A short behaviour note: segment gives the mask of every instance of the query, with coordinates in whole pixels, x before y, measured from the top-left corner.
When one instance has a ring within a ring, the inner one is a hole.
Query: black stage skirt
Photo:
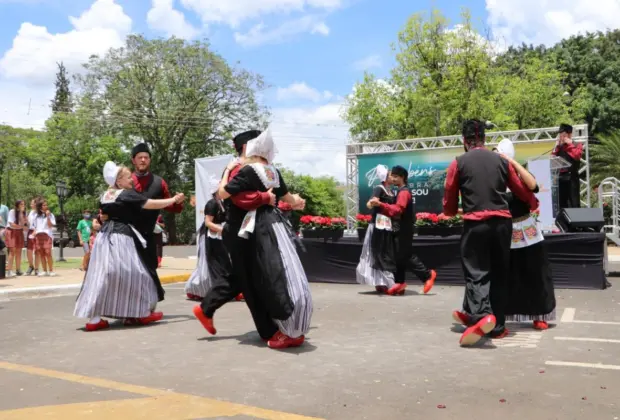
[[[232,264],[226,247],[222,239],[217,239],[208,237],[208,231],[203,223],[198,233],[198,246],[197,265],[187,282],[185,288],[186,293],[198,296],[204,298],[212,287],[223,282],[227,283],[231,281],[232,271]]]
[[[527,247],[518,249],[511,249],[510,279],[508,285],[507,295],[506,314],[508,321],[525,322],[537,320],[544,321],[550,321],[555,320],[555,311],[556,303],[551,268],[547,256],[546,245],[544,241]]]
[[[366,233],[371,233],[370,244],[372,251],[370,255],[370,264],[373,269],[385,272],[396,272],[396,264],[395,260],[396,254],[394,235],[393,231],[387,231],[382,229],[378,229],[375,227],[372,231]]]

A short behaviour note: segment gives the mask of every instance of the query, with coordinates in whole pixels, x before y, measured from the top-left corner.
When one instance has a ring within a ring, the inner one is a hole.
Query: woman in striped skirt
[[[278,208],[266,205],[247,213],[243,219],[239,233],[241,245],[251,260],[247,262],[244,276],[242,280],[244,297],[251,311],[259,332],[270,348],[277,349],[300,346],[304,343],[305,335],[309,330],[313,309],[313,304],[308,281],[296,249],[298,240],[289,223]],[[305,201],[298,196],[290,194],[280,173],[272,163],[276,151],[270,131],[268,130],[246,144],[246,163],[236,176],[226,185],[222,185],[219,190],[219,196],[223,199],[248,191],[272,191],[277,198],[291,205],[293,209],[303,209]],[[272,325],[263,325],[264,314],[272,320]],[[270,330],[270,338],[265,337],[266,330]]]
[[[358,283],[374,286],[378,293],[386,293],[395,283],[393,274],[396,270],[395,257],[395,245],[390,218],[379,213],[378,207],[374,207],[372,211],[372,219],[368,226],[359,263],[356,270],[356,279]],[[377,197],[382,202],[389,204],[394,204],[394,196],[390,189],[390,180],[388,167],[379,164],[375,170],[375,174],[381,183],[374,188],[372,197]]]
[[[229,254],[222,239],[222,234],[225,223],[226,212],[223,204],[217,195],[217,189],[219,185],[219,179],[210,184],[210,189],[215,191],[211,200],[205,205],[204,212],[205,219],[198,232],[197,239],[198,248],[197,265],[186,284],[185,289],[188,298],[192,300],[203,300],[211,288],[220,281],[228,283],[232,274],[232,268]],[[243,298],[241,294],[236,297],[237,302]],[[205,301],[202,306],[207,306]]]
[[[548,322],[556,319],[556,303],[551,268],[547,258],[546,245],[540,228],[536,220],[530,213],[528,206],[511,193],[507,193],[513,224],[513,228],[510,257],[510,280],[508,284],[507,299],[505,311],[507,321],[532,323],[535,329],[544,330],[548,329]],[[498,145],[496,151],[504,156],[515,169],[525,183],[534,193],[538,193],[538,186],[535,178],[522,166],[514,158],[514,146],[510,140],[504,139]]]
[[[157,200],[148,199],[133,190],[131,171],[127,168],[118,166],[111,162],[107,162],[103,171],[105,181],[110,187],[102,196],[100,200],[101,209],[108,217],[96,239],[88,269],[75,306],[74,315],[81,318],[90,318],[85,330],[93,331],[109,327],[109,323],[100,317],[124,319],[127,324],[145,325],[160,320],[163,316],[162,312],[152,312],[158,301],[163,300],[163,290],[158,289],[157,272],[146,264],[146,242],[134,227],[139,220],[142,209],[156,210],[184,201],[184,194],[177,194],[174,198]]]

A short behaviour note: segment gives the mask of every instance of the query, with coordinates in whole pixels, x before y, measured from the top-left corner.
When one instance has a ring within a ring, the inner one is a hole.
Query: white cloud
[[[329,27],[317,16],[308,15],[297,19],[286,21],[273,29],[269,29],[262,23],[255,25],[246,33],[235,32],[234,36],[236,41],[243,46],[249,47],[282,42],[289,39],[293,36],[308,32],[312,34],[319,34],[325,36],[329,35]]]
[[[271,127],[279,151],[275,160],[298,173],[309,174],[315,176],[327,175],[333,176],[338,180],[344,182],[346,170],[346,145],[348,138],[348,127],[340,117],[343,104],[339,102],[316,107],[278,108],[272,110],[273,120]]]
[[[486,0],[486,7],[489,14],[488,21],[495,37],[509,45],[521,43],[551,45],[560,40],[580,33],[617,28],[620,17],[620,3],[616,0],[599,0],[595,2],[588,0],[523,0],[516,2],[501,0]]]
[[[296,82],[285,88],[277,88],[277,99],[280,100],[303,99],[318,102],[325,99],[330,100],[334,95],[328,91],[321,92],[316,89],[309,86],[304,82]]]
[[[185,39],[191,39],[199,35],[200,30],[194,27],[186,21],[184,14],[173,8],[173,0],[152,0],[152,7],[147,14],[147,22],[152,29],[165,33],[168,36],[173,36]]]
[[[79,18],[71,17],[69,19],[74,28],[70,32],[53,34],[45,27],[35,25],[29,22],[23,22],[14,40],[12,46],[0,60],[0,75],[10,79],[21,79],[33,84],[41,85],[51,83],[56,71],[56,63],[62,61],[70,72],[76,72],[80,70],[82,65],[92,54],[103,54],[110,48],[122,46],[126,35],[130,32],[132,20],[114,0],[96,0]]]
[[[354,63],[354,68],[359,71],[364,71],[368,70],[372,68],[382,68],[382,58],[378,55],[370,55]]]
[[[182,5],[186,8],[195,12],[200,16],[205,23],[225,23],[233,27],[236,27],[245,21],[258,18],[263,15],[280,13],[301,12],[309,8],[328,10],[337,8],[341,6],[343,0],[225,0],[181,0]]]

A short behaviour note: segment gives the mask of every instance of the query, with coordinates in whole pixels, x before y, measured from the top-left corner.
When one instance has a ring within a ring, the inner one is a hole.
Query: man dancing
[[[246,192],[227,198],[224,202],[226,222],[222,234],[223,243],[230,255],[233,266],[233,272],[231,276],[220,276],[204,298],[201,304],[194,307],[194,314],[209,333],[216,334],[213,319],[215,312],[222,306],[234,298],[240,301],[243,296],[241,292],[241,282],[239,274],[241,267],[245,262],[239,258],[240,254],[239,246],[235,246],[243,219],[248,211],[255,210],[264,205],[275,206],[276,196],[270,191],[264,192],[255,191]],[[232,140],[239,158],[228,165],[222,177],[221,184],[227,185],[238,173],[245,161],[245,152],[248,141],[257,138],[262,132],[257,130],[251,130],[239,134]]]
[[[412,198],[408,185],[408,171],[401,166],[394,166],[391,171],[392,183],[398,188],[398,192],[395,204],[382,203],[376,196],[369,202],[372,207],[379,207],[381,213],[393,219],[393,229],[395,233],[396,247],[396,272],[394,278],[396,284],[387,291],[388,295],[403,295],[406,288],[405,275],[407,270],[411,271],[424,283],[423,293],[427,294],[433,287],[436,277],[436,272],[427,268],[417,255],[413,254],[413,233],[414,217]]]
[[[561,169],[558,183],[559,191],[559,201],[560,209],[567,208],[580,208],[580,192],[579,169],[583,148],[583,144],[574,144],[572,138],[573,127],[567,124],[561,124],[559,128],[559,140],[552,154],[563,158],[568,161],[571,165],[570,167]]]
[[[469,120],[464,123],[462,131],[465,153],[454,160],[448,167],[443,204],[445,216],[457,215],[459,191],[463,208],[464,229],[460,247],[462,265],[466,280],[463,312],[456,311],[452,314],[456,321],[468,327],[460,339],[460,346],[470,346],[476,344],[486,333],[495,338],[501,338],[507,335],[504,310],[506,295],[506,285],[510,271],[510,249],[512,229],[512,221],[506,195],[507,187],[532,210],[538,209],[538,201],[530,189],[523,183],[510,163],[499,155],[485,148],[485,123],[478,120]]]
[[[135,145],[131,152],[132,161],[134,168],[132,175],[133,184],[135,191],[141,193],[148,199],[167,199],[171,197],[166,181],[160,177],[150,172],[151,157],[151,153],[148,147],[145,143]],[[145,239],[147,244],[146,253],[147,262],[149,270],[157,270],[158,265],[157,250],[154,230],[160,211],[143,209],[140,218],[141,222],[136,228]],[[183,206],[182,202],[178,202],[165,208],[165,210],[174,213],[181,213]],[[159,301],[164,299],[164,290],[160,282],[157,286]]]

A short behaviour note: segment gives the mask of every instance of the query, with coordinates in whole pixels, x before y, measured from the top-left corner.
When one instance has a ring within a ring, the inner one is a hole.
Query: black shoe
[[[24,273],[20,271],[16,271],[16,276],[23,276]]]
[[[27,276],[33,275],[32,274],[34,270],[34,268],[33,267],[29,267],[29,268],[26,273]]]

